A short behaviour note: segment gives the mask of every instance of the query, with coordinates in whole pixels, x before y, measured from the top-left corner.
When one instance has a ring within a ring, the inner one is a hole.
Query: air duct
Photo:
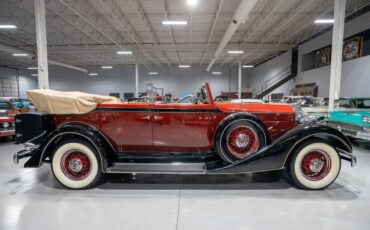
[[[242,0],[234,14],[233,18],[224,35],[217,48],[213,58],[209,64],[206,71],[210,71],[214,63],[217,59],[236,31],[240,25],[240,24],[244,24],[253,8],[257,2],[257,0]]]

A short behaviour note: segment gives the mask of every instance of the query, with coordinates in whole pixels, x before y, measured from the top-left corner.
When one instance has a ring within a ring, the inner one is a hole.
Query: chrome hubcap
[[[245,148],[249,144],[250,140],[248,136],[244,134],[239,134],[236,139],[236,143],[237,147],[241,148]]]
[[[320,171],[323,169],[324,163],[325,162],[319,159],[314,159],[316,160],[312,160],[310,166],[309,166],[311,171],[315,173],[321,172]]]
[[[78,159],[72,159],[69,163],[69,167],[71,171],[76,173],[81,171],[83,166],[80,160]]]

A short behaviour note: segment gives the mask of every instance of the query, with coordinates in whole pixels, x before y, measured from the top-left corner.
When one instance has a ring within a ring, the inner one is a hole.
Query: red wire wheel
[[[260,144],[257,132],[256,130],[248,126],[237,126],[229,132],[226,138],[227,144],[226,142],[227,148],[230,154],[237,158],[242,159],[256,152],[259,148]]]
[[[65,176],[72,180],[79,181],[84,179],[90,174],[91,170],[91,163],[89,158],[86,154],[81,151],[77,150],[73,150],[66,152],[63,156],[61,162],[61,169]]]
[[[301,164],[301,169],[303,174],[306,179],[313,181],[317,181],[322,179],[326,176],[327,176],[330,171],[331,167],[331,161],[329,155],[325,152],[321,150],[315,150],[307,153],[303,158]]]

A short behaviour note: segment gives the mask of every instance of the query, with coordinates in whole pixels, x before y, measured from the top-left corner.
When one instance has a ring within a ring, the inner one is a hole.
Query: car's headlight
[[[304,124],[309,124],[316,123],[318,121],[316,116],[314,115],[307,115],[305,116],[301,119],[300,120],[301,123]]]
[[[5,123],[2,123],[3,128],[8,128],[9,127],[9,123],[7,122],[3,122]]]
[[[362,119],[363,122],[366,123],[370,123],[370,117],[364,116]]]

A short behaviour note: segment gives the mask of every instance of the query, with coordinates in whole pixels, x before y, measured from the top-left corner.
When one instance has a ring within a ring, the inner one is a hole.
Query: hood
[[[226,112],[252,112],[250,113],[256,112],[277,113],[295,113],[295,112],[292,106],[288,104],[277,103],[271,104],[266,104],[246,103],[230,103],[218,102],[220,103],[216,103],[216,105],[221,111]]]

